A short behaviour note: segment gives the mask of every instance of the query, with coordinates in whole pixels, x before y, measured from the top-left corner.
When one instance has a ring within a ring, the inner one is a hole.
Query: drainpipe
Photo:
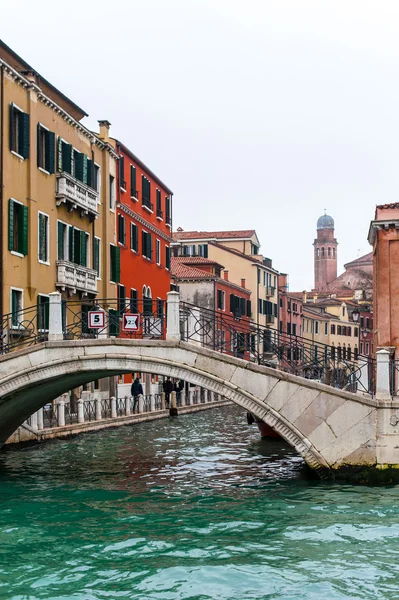
[[[0,141],[0,231],[5,235],[3,224],[3,204],[4,172],[4,86],[4,65],[1,65],[1,87],[0,94],[1,98],[0,109],[0,130],[1,134]],[[4,289],[3,254],[4,240],[2,240],[0,244],[0,315],[4,315],[4,301],[3,297]]]

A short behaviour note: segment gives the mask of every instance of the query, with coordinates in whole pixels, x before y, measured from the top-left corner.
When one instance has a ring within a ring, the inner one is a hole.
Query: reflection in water
[[[397,598],[398,552],[396,541],[399,532],[396,488],[359,488],[310,480],[303,462],[282,440],[260,441],[257,428],[246,425],[245,413],[237,407],[226,407],[198,414],[84,435],[68,441],[59,440],[34,447],[7,451],[0,456],[0,596],[9,599],[129,598],[150,599],[217,599],[270,598],[287,599]]]

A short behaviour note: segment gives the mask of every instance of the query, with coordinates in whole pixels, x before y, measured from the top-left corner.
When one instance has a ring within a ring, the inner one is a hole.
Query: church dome
[[[334,229],[334,221],[332,217],[326,214],[325,214],[320,217],[319,218],[317,222],[317,230],[322,229]]]

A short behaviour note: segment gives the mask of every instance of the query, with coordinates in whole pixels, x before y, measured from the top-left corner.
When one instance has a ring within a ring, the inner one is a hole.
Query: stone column
[[[165,405],[166,401],[165,398],[165,394],[163,391],[161,394],[161,409],[164,410],[165,410]]]
[[[194,395],[194,391],[193,389],[189,389],[189,392],[188,405],[193,405],[194,401],[193,403]]]
[[[144,398],[142,394],[140,394],[139,397],[138,407],[138,411],[139,413],[143,413],[144,411]]]
[[[49,294],[49,327],[48,340],[50,341],[63,340],[62,319],[61,296],[60,292],[53,292]]]
[[[380,348],[376,354],[377,364],[376,387],[376,396],[377,400],[391,400],[390,377],[390,358],[391,354],[390,350],[384,348]]]
[[[57,405],[57,407],[58,427],[64,427],[65,425],[65,404],[64,400],[60,400]]]
[[[95,399],[95,419],[97,420],[101,420],[102,418],[102,406],[100,397],[96,396]]]
[[[206,389],[203,390],[204,396],[204,403],[207,403],[208,401],[208,390]]]
[[[184,407],[186,403],[186,398],[185,389],[182,389],[180,395],[181,406]]]
[[[35,430],[36,432],[38,429],[37,412],[36,412],[32,414],[30,418],[31,428]]]
[[[111,418],[116,418],[117,416],[116,398],[117,397],[113,396],[111,398]]]
[[[42,408],[37,411],[37,426],[38,430],[40,430],[44,429],[44,419],[43,408]]]
[[[151,394],[150,397],[150,411],[153,412],[155,411],[155,398],[154,394]]]
[[[176,391],[172,391],[170,395],[170,416],[177,416],[178,414],[176,398]]]
[[[208,395],[209,401],[210,402],[214,402],[214,393],[213,391],[209,391],[209,397]]]
[[[85,419],[84,418],[84,400],[81,398],[80,397],[77,401],[77,407],[78,419],[78,423],[84,423]]]
[[[167,319],[166,336],[166,340],[171,341],[180,341],[181,338],[180,333],[180,312],[179,308],[180,298],[180,293],[171,291],[167,295]]]
[[[125,396],[125,412],[126,416],[130,416],[131,412],[131,400],[130,396]]]

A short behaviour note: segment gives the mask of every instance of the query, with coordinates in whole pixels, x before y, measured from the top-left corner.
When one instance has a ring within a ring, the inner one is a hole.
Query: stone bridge
[[[220,394],[266,422],[302,456],[309,466],[323,477],[331,476],[335,470],[343,466],[374,465],[383,468],[389,465],[399,465],[399,414],[397,401],[374,399],[365,394],[345,392],[317,382],[219,353],[194,344],[175,340],[134,340],[118,338],[105,338],[73,341],[48,341],[0,357],[0,445],[4,442],[23,421],[49,401],[70,389],[94,380],[113,375],[136,372],[154,373],[179,378]]]

